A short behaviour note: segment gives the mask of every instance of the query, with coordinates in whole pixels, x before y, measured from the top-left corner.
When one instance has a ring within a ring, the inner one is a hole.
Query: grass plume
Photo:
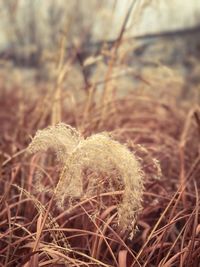
[[[127,147],[114,140],[106,133],[95,134],[85,139],[74,129],[69,126],[62,123],[47,128],[43,130],[38,131],[29,146],[28,151],[35,152],[49,148],[54,149],[57,156],[64,164],[58,183],[55,190],[55,197],[63,204],[65,199],[68,199],[68,203],[73,203],[73,200],[82,199],[100,193],[111,192],[115,190],[124,190],[122,200],[118,203],[118,223],[122,228],[132,230],[134,229],[136,216],[141,207],[142,196],[143,192],[143,175],[139,164],[134,154],[129,151]],[[83,172],[88,170],[93,173],[87,177],[83,178]]]
[[[66,157],[67,157],[78,144],[80,142],[81,138],[80,134],[76,131],[76,129],[70,126],[63,123],[60,123],[55,126],[50,126],[43,130],[38,130],[34,138],[28,148],[29,153],[35,153],[39,151],[45,151],[49,149],[50,149],[56,152],[56,155],[59,162],[65,162]]]

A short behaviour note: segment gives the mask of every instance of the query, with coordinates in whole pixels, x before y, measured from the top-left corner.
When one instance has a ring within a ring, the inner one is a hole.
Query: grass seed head
[[[67,125],[63,123],[60,123],[54,126],[50,126],[45,129],[41,130],[38,130],[35,136],[32,141],[28,147],[28,151],[31,153],[46,151],[49,149],[53,150],[56,154],[57,158],[61,163],[65,162],[66,158],[73,150],[75,148],[82,138],[80,134],[77,132],[75,128],[73,128],[69,125]]]
[[[40,150],[45,150],[52,147],[55,151],[57,156],[64,164],[58,183],[55,190],[56,200],[63,204],[65,199],[69,199],[69,203],[73,203],[74,199],[80,199],[101,193],[124,190],[122,199],[118,201],[118,222],[121,227],[126,229],[131,228],[133,231],[133,226],[135,223],[135,219],[138,212],[141,207],[142,196],[143,192],[143,175],[139,164],[134,154],[129,151],[127,147],[112,139],[108,134],[104,133],[95,134],[85,139],[80,137],[77,131],[65,124],[61,123],[38,132],[29,146],[29,150],[33,152]],[[87,177],[88,181],[83,181],[83,171],[88,170],[94,174]],[[102,175],[103,174],[104,180],[102,180]],[[87,187],[83,185],[87,183]]]

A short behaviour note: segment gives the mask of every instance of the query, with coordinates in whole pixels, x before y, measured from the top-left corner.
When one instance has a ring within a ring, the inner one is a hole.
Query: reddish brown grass
[[[148,94],[133,94],[106,104],[106,111],[102,119],[102,107],[89,100],[81,104],[74,104],[74,109],[63,109],[63,121],[79,129],[84,137],[102,131],[109,131],[115,139],[122,143],[126,143],[130,150],[135,152],[140,160],[146,178],[143,200],[143,208],[140,213],[137,221],[138,231],[132,239],[128,239],[128,233],[119,231],[115,224],[117,214],[116,203],[111,201],[110,192],[95,195],[79,202],[69,210],[62,210],[56,207],[55,202],[47,190],[39,192],[37,187],[37,176],[38,170],[42,176],[42,182],[39,186],[46,189],[54,188],[58,179],[58,163],[51,157],[44,157],[42,161],[38,156],[26,155],[25,150],[37,129],[43,128],[51,123],[51,111],[48,100],[44,107],[44,98],[26,99],[15,90],[11,93],[7,92],[1,93],[0,104],[1,141],[0,216],[0,266],[117,266],[121,267],[130,266],[166,266],[191,266],[198,267],[200,260],[200,218],[199,203],[200,183],[199,179],[200,163],[200,132],[200,113],[199,106],[190,107],[190,103],[174,103],[174,98],[170,101],[164,96],[159,99]],[[121,197],[124,191],[113,191],[111,196]],[[99,204],[100,212],[94,215],[92,211]],[[161,167],[161,172],[155,162],[154,158],[159,160]],[[100,199],[108,199],[106,209]],[[162,176],[160,180],[151,179],[158,174]]]

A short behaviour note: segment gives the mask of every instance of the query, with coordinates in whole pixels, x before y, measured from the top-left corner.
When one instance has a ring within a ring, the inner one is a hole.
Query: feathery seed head
[[[73,128],[69,125],[67,125],[63,123],[60,123],[54,126],[50,126],[45,129],[41,130],[38,130],[35,136],[32,141],[28,147],[28,152],[33,153],[39,152],[46,151],[49,149],[55,151],[58,160],[62,163],[66,160],[66,157],[70,154],[80,141],[82,139],[81,135],[77,132],[75,128]]]
[[[143,175],[139,164],[134,154],[129,151],[127,147],[112,139],[108,134],[104,133],[95,134],[85,139],[81,137],[77,131],[69,126],[62,123],[38,132],[29,146],[30,152],[35,152],[49,148],[54,149],[59,160],[64,163],[58,183],[55,189],[55,195],[58,202],[64,203],[64,199],[68,199],[69,203],[73,203],[74,199],[79,199],[100,193],[111,192],[119,190],[124,190],[122,200],[118,200],[118,219],[119,225],[123,228],[133,230],[137,214],[141,207],[142,196],[143,192]],[[89,170],[95,175],[86,176],[87,181],[83,181],[83,171]]]

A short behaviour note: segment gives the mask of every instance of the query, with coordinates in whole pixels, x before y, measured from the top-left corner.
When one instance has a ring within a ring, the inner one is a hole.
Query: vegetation
[[[146,61],[142,62],[146,70],[131,67],[131,54],[139,48],[135,44],[124,39],[126,24],[133,6],[130,6],[118,37],[115,41],[101,45],[93,55],[80,58],[81,45],[69,51],[65,34],[56,35],[60,44],[55,50],[50,63],[40,54],[38,59],[45,62],[46,67],[37,69],[35,78],[30,78],[33,69],[26,68],[27,73],[16,65],[9,67],[10,61],[0,66],[0,226],[0,266],[8,267],[21,266],[25,267],[44,266],[77,266],[138,267],[199,266],[200,258],[200,183],[199,179],[200,167],[200,93],[198,80],[194,82],[176,71],[155,61],[150,63]],[[195,63],[195,68],[190,71],[198,74],[199,67],[192,55],[188,55],[188,60]],[[14,8],[9,0],[6,8]],[[51,48],[42,51],[48,54]]]

